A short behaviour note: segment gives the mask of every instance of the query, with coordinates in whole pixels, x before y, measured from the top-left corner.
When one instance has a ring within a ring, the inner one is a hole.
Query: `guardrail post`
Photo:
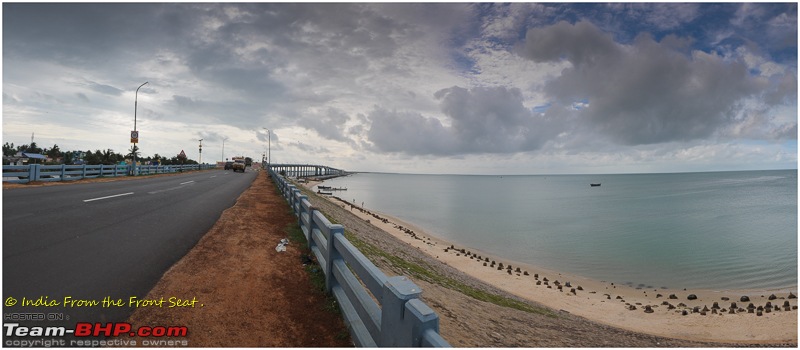
[[[326,293],[331,293],[334,285],[333,262],[335,260],[342,259],[341,255],[334,249],[334,244],[337,235],[344,235],[344,226],[337,224],[329,225],[329,230],[330,234],[327,238],[327,245],[326,250],[329,255],[325,257],[326,267],[325,271],[329,272],[325,276]]]
[[[383,289],[383,294],[381,300],[381,330],[377,345],[381,347],[412,347],[410,331],[404,325],[403,319],[405,314],[406,304],[409,300],[418,298],[421,293],[421,289],[409,279],[403,276],[395,276],[387,279]]]
[[[66,164],[61,164],[61,168],[60,179],[61,181],[65,181]]]

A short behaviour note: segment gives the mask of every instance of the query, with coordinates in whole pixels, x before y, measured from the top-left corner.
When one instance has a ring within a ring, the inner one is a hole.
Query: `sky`
[[[730,3],[590,3],[235,3],[2,3],[2,143],[29,144],[32,136],[39,147],[58,145],[61,150],[111,150],[127,154],[135,119],[142,156],[175,156],[183,149],[188,157],[199,161],[198,146],[202,138],[202,162],[212,162],[240,155],[260,160],[268,152],[274,163],[321,164],[352,171],[464,174],[557,174],[674,172],[797,168],[797,3]]]

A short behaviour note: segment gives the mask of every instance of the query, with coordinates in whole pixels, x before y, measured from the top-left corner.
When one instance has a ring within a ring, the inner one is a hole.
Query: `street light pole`
[[[199,165],[202,165],[202,143],[203,139],[199,139],[200,144],[199,145]]]
[[[268,169],[270,168],[271,162],[271,132],[269,129],[265,128],[262,128],[268,131],[268,146],[267,165]]]
[[[135,109],[134,118],[135,116],[134,123],[134,134],[137,130],[137,120],[138,98],[138,92],[141,87],[148,83],[147,81],[139,86],[136,90],[135,95]],[[136,154],[137,148],[136,144],[138,143],[138,132],[136,142],[133,142],[132,152],[133,154],[133,161],[132,165],[133,169],[132,173],[135,177],[137,175],[136,166]]]
[[[225,137],[221,140],[223,141],[222,150],[222,161],[225,162],[224,152],[225,142],[228,138],[229,137]]]

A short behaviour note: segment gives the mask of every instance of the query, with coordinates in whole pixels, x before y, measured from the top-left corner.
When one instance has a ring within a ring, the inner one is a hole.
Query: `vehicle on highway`
[[[232,159],[234,160],[232,167],[232,168],[234,172],[241,171],[243,174],[245,171],[245,162],[244,158],[240,157],[236,157]]]
[[[224,170],[228,170],[233,169],[233,162],[231,161],[227,161],[224,166]]]

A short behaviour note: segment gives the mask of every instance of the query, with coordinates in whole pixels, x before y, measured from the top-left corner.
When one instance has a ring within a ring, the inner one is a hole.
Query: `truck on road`
[[[234,172],[240,171],[240,172],[244,173],[245,171],[246,164],[245,163],[245,159],[242,157],[234,157],[233,160],[232,168]]]

